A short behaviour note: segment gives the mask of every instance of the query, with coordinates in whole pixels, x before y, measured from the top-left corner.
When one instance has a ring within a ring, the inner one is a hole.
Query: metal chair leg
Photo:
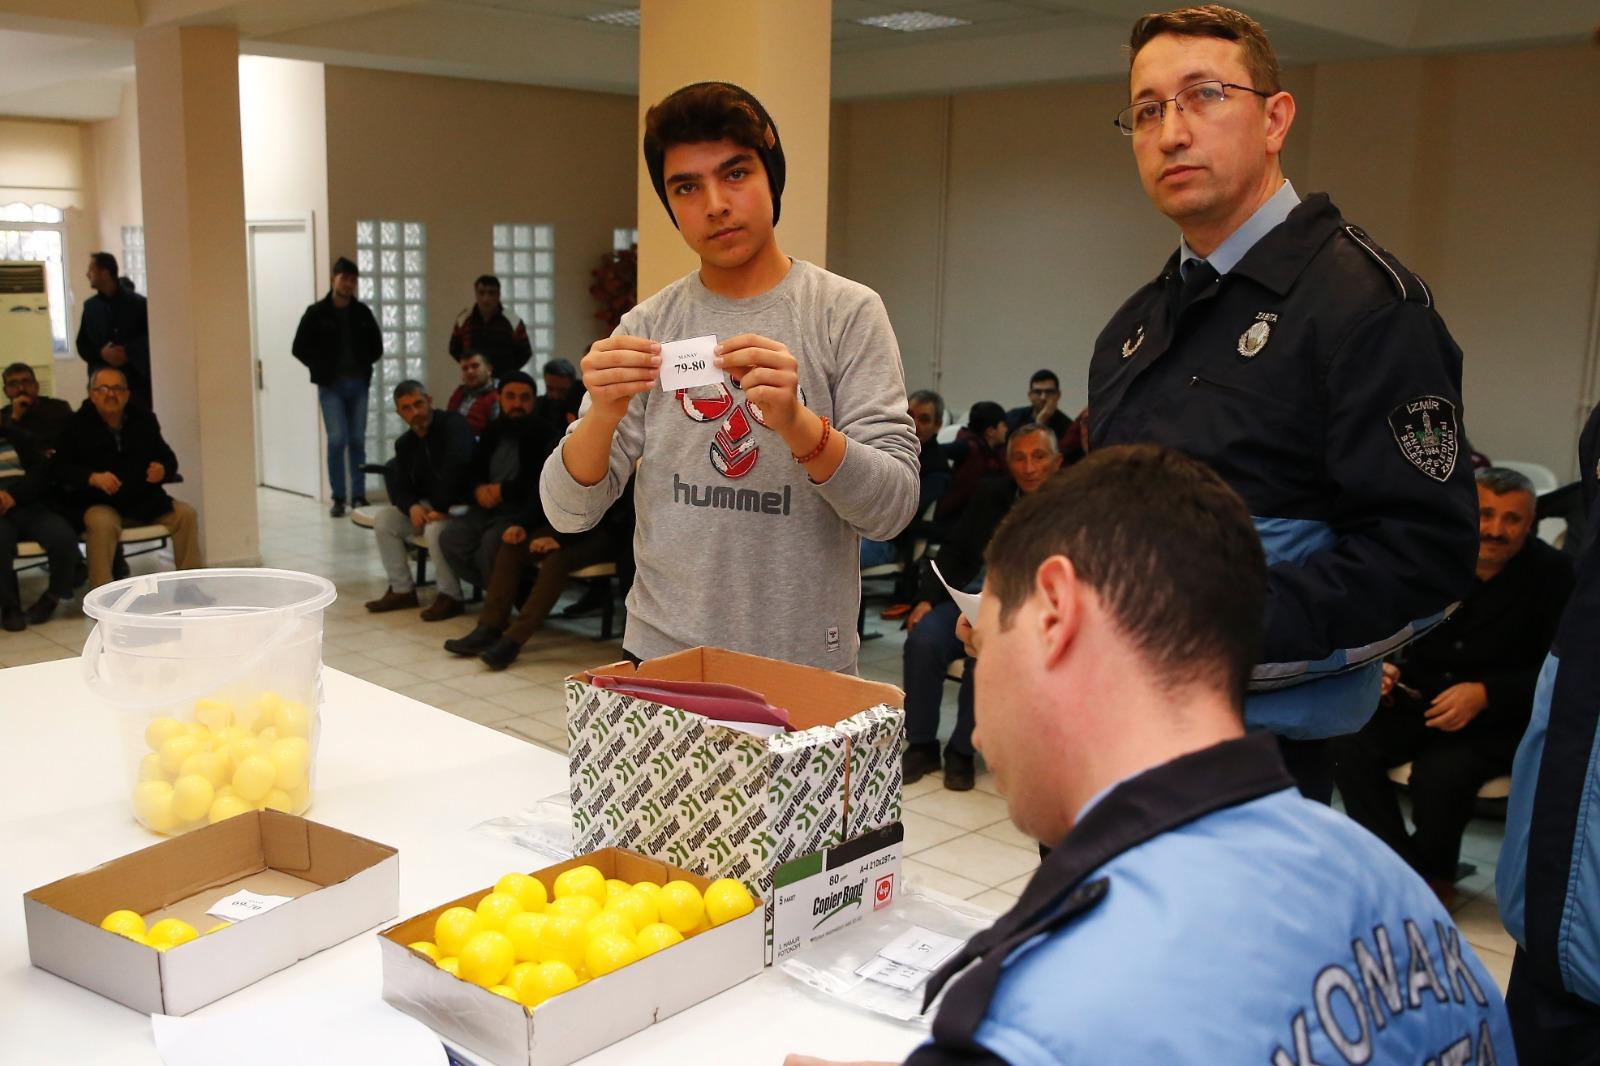
[[[613,639],[614,631],[615,603],[612,581],[610,577],[600,578],[605,594],[605,602],[602,612],[602,627],[599,639],[604,642]]]

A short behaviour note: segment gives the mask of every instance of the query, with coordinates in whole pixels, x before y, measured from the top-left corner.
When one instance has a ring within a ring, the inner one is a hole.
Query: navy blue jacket
[[[1092,447],[1149,442],[1170,446],[1210,465],[1242,496],[1255,519],[1270,566],[1266,620],[1246,721],[1292,737],[1332,736],[1355,731],[1375,709],[1381,658],[1438,623],[1472,586],[1478,541],[1474,480],[1462,424],[1461,357],[1422,281],[1343,218],[1325,194],[1315,194],[1260,240],[1230,272],[1181,309],[1178,253],[1114,315],[1096,342],[1088,383]]]

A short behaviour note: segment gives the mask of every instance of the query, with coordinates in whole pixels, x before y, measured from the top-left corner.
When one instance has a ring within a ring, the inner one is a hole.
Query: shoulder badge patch
[[[1143,343],[1145,336],[1144,325],[1137,326],[1133,335],[1122,344],[1121,353],[1123,359],[1131,358]]]
[[[1451,401],[1433,395],[1424,395],[1396,406],[1388,416],[1389,425],[1402,455],[1423,473],[1439,482],[1445,482],[1453,471],[1458,454],[1459,430],[1455,405]]]

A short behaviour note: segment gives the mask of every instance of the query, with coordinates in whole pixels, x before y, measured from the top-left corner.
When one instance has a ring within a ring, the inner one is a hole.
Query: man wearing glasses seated
[[[1461,413],[1461,354],[1438,314],[1429,287],[1338,212],[1325,193],[1301,197],[1284,176],[1279,157],[1295,116],[1295,100],[1281,88],[1273,47],[1254,19],[1214,4],[1140,18],[1130,36],[1130,104],[1117,115],[1146,194],[1181,234],[1162,271],[1118,309],[1095,343],[1088,387],[1092,448],[1147,442],[1170,446],[1208,464],[1246,500],[1270,562],[1266,625],[1245,711],[1248,726],[1277,734],[1285,762],[1307,795],[1327,802],[1333,789],[1326,739],[1359,731],[1377,704],[1383,657],[1436,624],[1472,588],[1477,549],[1472,468]]]
[[[177,475],[178,460],[163,437],[156,415],[140,406],[130,406],[128,379],[120,369],[102,366],[90,378],[89,399],[77,411],[54,456],[54,473],[68,514],[86,530],[90,589],[112,581],[112,562],[124,524],[159,524],[169,531],[178,570],[202,568],[196,511],[188,504],[172,499],[162,486]]]

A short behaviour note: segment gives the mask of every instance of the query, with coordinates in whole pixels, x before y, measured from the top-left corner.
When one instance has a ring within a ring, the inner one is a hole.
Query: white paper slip
[[[960,948],[964,941],[920,926],[913,926],[879,950],[878,956],[895,963],[930,971],[935,970]]]
[[[933,571],[959,608],[963,616],[974,626],[978,625],[981,600],[981,595],[969,593],[952,588],[940,572],[936,561],[930,560],[930,565]]]
[[[724,372],[714,364],[714,354],[717,338],[713,335],[664,343],[661,350],[660,384],[663,391],[672,392],[678,390],[720,383],[724,380]]]
[[[896,963],[879,955],[870,959],[855,971],[861,977],[907,991],[913,991],[925,983],[931,975],[932,971]]]
[[[290,901],[294,898],[289,896],[269,895],[255,893],[247,889],[242,889],[233,894],[220,900],[207,910],[206,914],[231,922],[238,922],[265,912]]]

